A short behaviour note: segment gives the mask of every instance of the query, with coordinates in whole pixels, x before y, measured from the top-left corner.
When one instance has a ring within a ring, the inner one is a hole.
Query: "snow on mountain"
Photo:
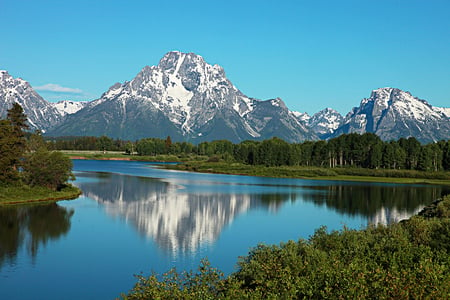
[[[436,141],[443,139],[449,139],[450,135],[450,122],[448,117],[441,111],[431,106],[427,101],[414,97],[408,92],[393,88],[382,88],[372,91],[371,97],[362,100],[360,106],[355,108],[347,114],[343,123],[332,135],[335,136],[345,133],[349,133],[353,132],[360,133],[371,132],[376,134],[384,140],[394,140],[404,137],[414,137],[424,143]]]
[[[450,117],[450,108],[449,108],[433,107],[433,109],[437,112],[442,113],[448,117],[449,119]]]
[[[208,193],[195,195],[183,192],[178,185],[167,182],[117,174],[112,174],[108,180],[113,184],[104,185],[97,182],[86,181],[79,184],[85,195],[93,199],[103,206],[106,212],[111,216],[124,218],[144,236],[150,237],[163,249],[171,253],[184,253],[188,254],[195,253],[198,248],[207,246],[216,240],[224,228],[233,222],[235,218],[253,208],[260,208],[262,204],[259,195],[249,195]],[[146,184],[142,186],[142,180],[146,180]]]
[[[75,113],[86,106],[89,102],[79,101],[62,100],[56,103],[53,103],[53,105],[58,111],[61,115],[62,116]]]
[[[304,113],[296,111],[291,111],[291,114],[301,122],[305,123],[309,123],[308,122],[311,117],[311,116],[306,113],[306,112]]]
[[[202,57],[193,53],[184,53],[175,51],[167,53],[156,66],[146,66],[129,82],[115,84],[103,95],[73,115],[69,115],[65,121],[50,133],[57,135],[106,135],[123,138],[164,137],[169,135],[176,140],[187,140],[195,142],[218,139],[226,139],[236,142],[247,139],[263,139],[275,136],[291,141],[299,141],[318,138],[309,129],[292,115],[280,98],[263,101],[247,97],[236,88],[226,77],[222,67],[206,63]]]
[[[37,93],[33,89],[28,82],[20,78],[14,78],[4,70],[0,70],[0,118],[5,118],[7,114],[7,110],[10,109],[15,102],[21,105],[28,118],[29,125],[31,130],[39,129],[45,132],[48,129],[61,121],[61,116],[57,110]]]
[[[326,138],[330,135],[343,123],[344,117],[340,113],[333,109],[329,108],[326,108],[313,115],[308,121],[308,126],[321,138]]]
[[[25,80],[11,77],[7,71],[0,71],[0,117],[4,118],[8,109],[16,102],[22,106],[28,117],[31,129],[41,129],[49,135],[60,136],[106,135],[114,138],[137,139],[148,137],[165,138],[170,135],[175,142],[183,140],[197,143],[203,141],[222,139],[238,142],[248,139],[262,140],[276,136],[290,142],[299,142],[304,140],[327,139],[346,133],[360,133],[371,132],[377,134],[384,140],[396,140],[400,138],[413,136],[425,143],[450,138],[450,108],[433,107],[426,101],[414,97],[408,92],[393,88],[381,88],[373,91],[370,97],[362,100],[359,107],[355,107],[343,118],[337,111],[327,108],[311,116],[305,113],[290,111],[280,98],[263,101],[246,96],[228,80],[222,67],[206,63],[202,57],[193,53],[184,53],[175,51],[165,54],[157,66],[146,66],[130,81],[115,84],[98,99],[90,102],[63,101],[56,103],[49,103],[39,96]]]

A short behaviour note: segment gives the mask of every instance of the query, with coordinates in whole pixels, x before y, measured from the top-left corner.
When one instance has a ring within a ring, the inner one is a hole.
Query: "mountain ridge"
[[[76,135],[80,136],[91,135],[98,136],[105,135],[115,138],[129,139],[133,140],[148,137],[164,138],[170,135],[174,141],[188,141],[196,143],[226,138],[234,143],[249,139],[262,140],[276,136],[290,142],[333,138],[345,133],[359,133],[372,132],[387,140],[413,136],[424,143],[450,138],[450,108],[434,107],[424,100],[414,97],[408,92],[395,88],[387,87],[373,90],[369,98],[363,98],[358,107],[354,107],[345,117],[331,108],[324,109],[311,116],[305,113],[291,111],[280,98],[261,100],[246,96],[228,80],[222,67],[218,65],[210,65],[198,54],[173,51],[165,54],[156,66],[144,66],[132,80],[114,84],[97,99],[87,102],[63,101],[56,103],[50,103],[45,100],[23,79],[15,79],[5,71],[0,71],[0,117],[4,117],[8,108],[15,101],[22,105],[29,118],[32,129],[42,129],[47,135],[62,136]]]
[[[331,138],[346,133],[361,133],[369,132],[377,134],[382,140],[391,140],[403,137],[414,137],[423,143],[431,142],[435,142],[442,139],[446,140],[450,138],[450,120],[446,114],[447,109],[434,107],[424,100],[413,96],[408,92],[396,88],[386,87],[373,90],[370,97],[362,100],[359,107],[355,107],[347,114],[342,123],[330,136]]]
[[[149,127],[155,127],[162,122],[165,126],[155,133],[159,138],[171,135],[174,140],[187,140],[195,142],[217,139],[221,139],[225,136],[233,142],[237,142],[248,139],[265,139],[275,136],[294,142],[310,139],[317,139],[316,135],[294,117],[281,99],[258,100],[246,96],[228,80],[222,67],[207,64],[202,57],[193,53],[183,53],[175,51],[167,53],[156,66],[146,66],[130,81],[115,84],[99,98],[74,114],[69,116],[60,124],[51,130],[48,134],[69,135],[86,135],[85,126],[78,125],[89,123],[93,132],[101,135],[100,131],[121,139],[127,134],[129,138],[136,139],[149,136],[144,131],[134,135],[132,128],[139,128],[135,118],[138,114],[142,123]],[[96,117],[92,117],[96,111]],[[93,126],[97,122],[99,126]]]

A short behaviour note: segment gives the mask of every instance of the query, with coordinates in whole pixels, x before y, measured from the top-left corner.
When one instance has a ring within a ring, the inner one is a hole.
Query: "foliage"
[[[0,183],[10,183],[18,178],[18,174],[16,166],[19,160],[17,154],[17,149],[18,139],[14,133],[14,130],[12,126],[10,121],[6,120],[0,120],[0,179]]]
[[[138,276],[138,282],[128,295],[122,295],[126,299],[313,299],[447,299],[450,292],[450,221],[450,195],[432,208],[435,217],[416,216],[404,222],[387,226],[372,226],[362,230],[352,230],[345,228],[340,231],[327,232],[325,227],[320,228],[307,240],[291,241],[277,245],[259,245],[251,250],[248,255],[239,259],[239,270],[226,277],[203,261],[197,274],[187,273],[178,273],[173,269],[161,277],[154,273],[150,277]]]
[[[23,176],[25,183],[34,186],[43,186],[55,190],[61,188],[70,179],[74,179],[72,172],[72,161],[60,152],[51,152],[45,149],[40,149],[28,155],[23,164]]]
[[[422,145],[413,137],[407,138],[402,138],[397,141],[383,141],[373,133],[350,133],[325,141],[305,141],[301,143],[288,143],[281,139],[275,137],[264,141],[246,141],[236,144],[226,140],[219,140],[208,142],[203,142],[197,145],[187,142],[173,142],[169,135],[166,139],[152,138],[145,138],[135,142],[119,140],[113,140],[107,137],[62,137],[48,142],[50,149],[71,150],[91,150],[122,151],[129,154],[136,151],[139,156],[174,155],[181,157],[187,155],[198,155],[211,157],[229,162],[239,162],[244,164],[270,167],[275,166],[294,166],[340,168],[361,168],[371,170],[413,170],[431,172],[450,171],[450,141],[443,141]]]
[[[216,299],[218,294],[220,294],[224,287],[223,273],[212,267],[207,259],[203,259],[200,264],[197,273],[187,272],[178,273],[174,267],[162,276],[161,281],[156,273],[148,277],[141,275],[137,276],[138,282],[128,296],[123,295],[125,299],[209,299]]]
[[[55,190],[62,188],[69,179],[73,179],[72,168],[72,161],[59,152],[49,152],[39,130],[33,134],[25,132],[28,128],[27,121],[27,117],[23,112],[22,108],[19,104],[15,103],[8,111],[6,120],[0,120],[0,184],[5,188],[12,186],[25,188],[22,184],[21,180],[32,186],[40,186]]]
[[[46,137],[45,139],[49,150],[75,150],[88,151],[86,150],[95,151],[124,151],[133,149],[130,141],[125,141],[117,139],[112,139],[106,136],[98,137],[93,136],[73,137]]]

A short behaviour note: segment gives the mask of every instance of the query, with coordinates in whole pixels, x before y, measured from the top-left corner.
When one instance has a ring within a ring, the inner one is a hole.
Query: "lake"
[[[155,272],[162,273],[175,266],[179,270],[195,269],[202,258],[207,257],[212,265],[229,274],[235,270],[237,259],[259,243],[273,244],[308,237],[323,224],[330,230],[340,229],[344,226],[358,229],[374,223],[389,224],[409,217],[437,198],[450,192],[448,187],[424,185],[409,185],[292,179],[193,173],[164,170],[157,165],[143,162],[74,160],[74,172],[77,178],[74,184],[82,189],[83,193],[78,199],[51,204],[0,208],[0,299],[112,299],[130,290],[135,282],[134,274]]]

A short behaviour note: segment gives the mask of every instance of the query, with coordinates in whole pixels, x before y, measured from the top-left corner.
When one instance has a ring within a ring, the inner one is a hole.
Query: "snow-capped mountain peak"
[[[37,93],[34,90],[28,82],[20,78],[14,78],[6,70],[0,70],[0,118],[6,117],[7,111],[16,102],[21,105],[28,118],[28,122],[31,129],[39,129],[44,131],[56,124],[61,120],[61,116],[55,108],[51,104],[46,101]]]
[[[344,118],[340,113],[333,109],[329,108],[325,108],[312,116],[308,121],[308,126],[312,128],[317,135],[321,138],[326,138],[334,132],[342,123]]]
[[[25,80],[11,77],[6,70],[0,70],[0,118],[6,117],[6,111],[17,101],[25,110],[32,130],[39,129],[56,136],[64,135],[68,136],[105,135],[115,138],[130,139],[134,140],[147,137],[165,138],[170,135],[173,141],[185,140],[195,143],[217,139],[225,139],[236,142],[248,139],[265,139],[276,136],[290,142],[332,138],[344,133],[360,133],[371,132],[376,134],[384,140],[395,140],[401,137],[413,136],[425,143],[450,138],[450,108],[434,107],[424,100],[415,97],[410,93],[396,88],[386,87],[373,90],[368,98],[363,99],[358,107],[354,107],[344,118],[335,110],[327,108],[311,116],[307,114],[288,110],[282,99],[278,98],[263,101],[248,97],[228,80],[222,67],[209,64],[198,54],[173,51],[164,55],[157,66],[145,66],[132,80],[114,84],[98,99],[87,103],[70,101],[50,103],[41,98]]]
[[[75,113],[86,106],[89,102],[81,101],[77,101],[63,100],[53,104],[56,109],[58,110],[62,117],[63,116]]]
[[[450,128],[450,123],[445,114],[445,109],[440,110],[432,106],[426,101],[413,96],[409,93],[396,88],[380,88],[372,92],[370,97],[362,100],[360,106],[355,108],[346,116],[342,126],[341,126],[332,134],[335,136],[345,133],[355,132],[360,133],[371,132],[376,134],[385,140],[397,139],[401,137],[409,137],[413,136],[423,142],[430,142],[449,138]]]

